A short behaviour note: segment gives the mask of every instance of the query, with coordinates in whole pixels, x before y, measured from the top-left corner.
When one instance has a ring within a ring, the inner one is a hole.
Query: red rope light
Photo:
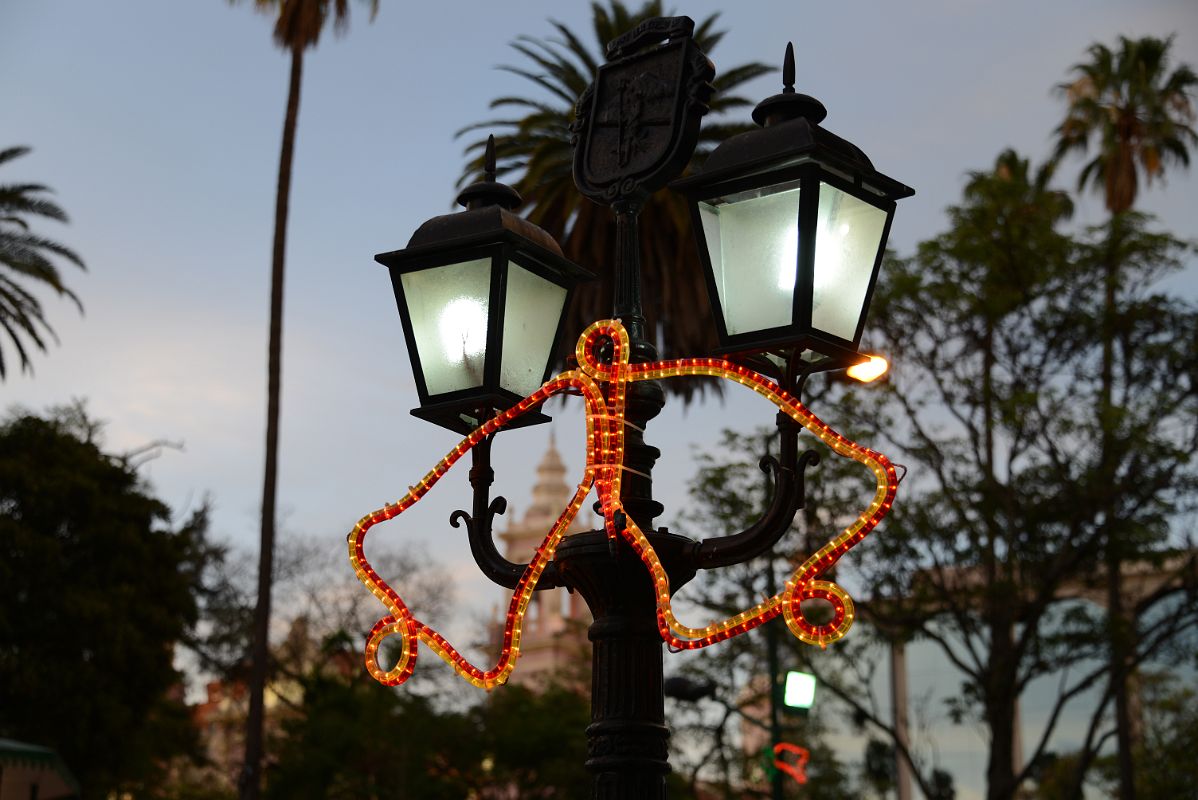
[[[774,760],[773,764],[775,768],[789,775],[799,784],[804,784],[808,781],[805,769],[810,757],[810,752],[805,748],[788,742],[778,742],[773,748]],[[784,760],[783,753],[791,753],[796,755],[797,759],[793,764]]]

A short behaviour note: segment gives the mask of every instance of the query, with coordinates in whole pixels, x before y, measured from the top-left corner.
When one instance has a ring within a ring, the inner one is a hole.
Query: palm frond
[[[45,352],[46,348],[44,334],[57,341],[56,335],[45,319],[41,302],[21,282],[28,282],[53,289],[57,294],[70,300],[83,312],[78,296],[65,285],[54,259],[62,259],[85,270],[85,264],[78,254],[63,244],[32,232],[27,216],[34,216],[67,223],[67,215],[56,203],[43,197],[51,191],[40,183],[0,185],[0,326],[17,353],[22,371],[32,371],[32,364],[26,342]],[[11,147],[0,152],[0,165],[31,152],[29,147]],[[0,347],[0,380],[6,377],[6,363]]]
[[[553,40],[541,40],[526,35],[518,37],[511,45],[519,51],[521,45],[530,48],[536,47],[544,54],[536,57],[535,51],[530,57],[559,82],[563,88],[575,95],[581,92],[587,84],[592,73],[584,59],[581,69],[571,61],[571,57],[577,58],[577,54],[567,48],[563,50],[561,44]]]
[[[277,45],[284,50],[306,50],[316,46],[326,26],[331,20],[334,34],[340,36],[348,30],[349,16],[349,0],[252,0],[255,11],[276,17],[272,37]],[[379,0],[361,0],[369,7],[369,17],[372,22],[378,14]],[[231,5],[239,5],[240,0],[229,0]]]
[[[549,117],[561,114],[558,109],[546,103],[528,98],[510,96],[493,99],[488,106],[493,109],[506,107],[527,108],[544,116]],[[522,119],[515,122],[521,125],[526,120]]]
[[[32,372],[32,364],[24,348],[21,335],[13,329],[13,325],[9,320],[13,318],[8,316],[2,300],[0,300],[0,326],[5,332],[15,348],[20,358],[20,363],[22,370],[28,372]],[[0,347],[0,380],[7,378],[6,363],[3,354],[4,347]],[[28,332],[23,329],[20,333],[30,336]],[[44,352],[44,345],[39,348]]]
[[[518,127],[522,119],[518,119],[492,120],[488,120],[468,125],[460,129],[454,133],[454,138],[459,138],[463,135],[478,130],[489,130],[501,127]],[[465,149],[467,153],[481,147],[485,147],[486,139],[470,143]]]
[[[14,159],[25,155],[31,151],[31,148],[27,146],[13,146],[0,151],[0,164],[3,164]]]
[[[528,69],[507,65],[502,65],[498,68],[527,79],[537,84],[567,104],[571,104],[576,96],[570,90],[569,85],[556,74],[546,75],[537,73]],[[513,48],[525,53],[531,52],[526,48],[522,48],[518,45],[512,44]],[[559,80],[555,83],[554,78]]]
[[[724,37],[726,33],[725,31],[709,32],[711,26],[704,26],[708,29],[697,28],[695,32],[694,39],[696,43],[704,52],[708,52],[716,47]],[[715,19],[719,14],[715,14],[704,21],[714,23]]]
[[[69,221],[65,212],[54,202],[44,197],[33,196],[51,192],[47,187],[37,184],[0,185],[0,214],[8,215],[17,214],[25,214],[44,217],[65,223]]]
[[[759,76],[775,72],[777,68],[763,63],[749,63],[732,67],[717,74],[713,83],[716,88],[717,93],[725,92]]]
[[[18,241],[22,246],[34,252],[47,251],[60,256],[70,261],[85,271],[86,267],[80,256],[65,246],[51,240],[31,234],[24,234],[18,237],[14,237],[14,241]]]
[[[588,74],[594,74],[600,66],[578,37],[565,25],[554,20],[549,21],[562,36],[562,42],[569,52],[581,61]]]

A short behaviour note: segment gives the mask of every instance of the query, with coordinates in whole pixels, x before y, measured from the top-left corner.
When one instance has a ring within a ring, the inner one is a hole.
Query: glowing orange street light
[[[864,383],[872,382],[885,374],[889,369],[888,361],[882,356],[869,356],[868,360],[850,367],[846,371],[847,376]]]

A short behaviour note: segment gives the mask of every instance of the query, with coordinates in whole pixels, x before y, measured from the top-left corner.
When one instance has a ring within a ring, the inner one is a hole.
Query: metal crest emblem
[[[715,72],[712,64],[693,42],[694,21],[687,17],[654,18],[611,42],[608,48],[609,61],[599,69],[594,83],[584,93],[577,104],[573,131],[575,183],[582,194],[603,205],[639,206],[648,195],[665,185],[684,170],[697,143],[700,120],[707,111]]]

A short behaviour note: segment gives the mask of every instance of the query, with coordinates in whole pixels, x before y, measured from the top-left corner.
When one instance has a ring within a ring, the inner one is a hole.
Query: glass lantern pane
[[[532,393],[541,385],[551,352],[567,293],[565,288],[529,271],[517,263],[511,263],[508,270],[503,333],[503,358],[500,369],[500,386],[522,397]]]
[[[854,340],[864,308],[866,297],[886,222],[886,212],[826,183],[821,183],[819,196],[813,278],[812,327],[847,340]]]
[[[732,335],[789,325],[793,319],[793,296],[797,272],[799,188],[797,182],[727,196],[699,203],[699,211],[728,335]]]
[[[428,392],[432,395],[483,385],[484,378],[491,271],[492,261],[490,257],[401,274],[404,294],[411,317],[412,328]]]

